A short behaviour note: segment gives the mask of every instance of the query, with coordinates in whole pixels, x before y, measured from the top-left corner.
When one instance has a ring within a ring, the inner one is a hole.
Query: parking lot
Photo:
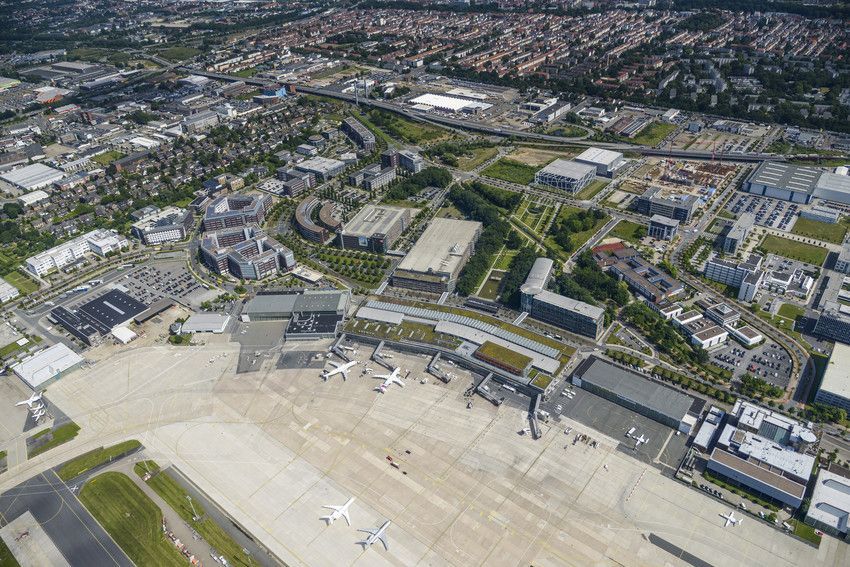
[[[561,391],[548,402],[541,404],[541,409],[548,411],[557,423],[559,414],[571,418],[617,441],[619,450],[633,457],[664,470],[662,465],[675,469],[685,454],[687,436],[678,434],[671,428],[585,390],[565,384],[566,389],[572,388],[572,399],[565,395],[561,395]],[[575,437],[572,431],[564,437],[564,445],[572,444]],[[638,445],[635,440],[641,436],[648,441]],[[634,428],[631,437],[625,434]]]
[[[799,205],[765,197],[745,194],[740,194],[729,201],[726,207],[728,211],[737,216],[745,212],[753,213],[756,218],[756,224],[784,231],[790,231],[799,211]]]
[[[195,279],[182,262],[169,262],[165,263],[149,263],[141,266],[131,271],[117,282],[127,289],[127,293],[136,299],[148,305],[160,299],[167,297],[187,303],[198,304],[202,301],[212,298],[215,294],[205,288]]]
[[[732,371],[735,380],[747,373],[751,374],[781,388],[786,388],[791,379],[791,363],[789,355],[775,343],[769,341],[750,350],[745,349],[738,344],[731,341],[721,349],[714,351],[712,355],[712,362],[718,366]]]

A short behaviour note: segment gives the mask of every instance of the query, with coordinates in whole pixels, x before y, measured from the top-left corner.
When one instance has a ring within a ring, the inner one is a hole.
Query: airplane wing
[[[389,547],[388,545],[388,541],[387,537],[385,533],[383,533],[379,536],[378,536],[380,540],[383,544],[386,550],[388,551]]]
[[[333,366],[335,368],[340,368],[338,367],[342,365],[335,362],[330,360],[326,361]]]
[[[349,377],[348,370],[342,370],[341,373],[344,379],[347,380]]]

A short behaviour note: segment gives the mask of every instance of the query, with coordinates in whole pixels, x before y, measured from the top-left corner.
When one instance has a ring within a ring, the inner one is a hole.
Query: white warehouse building
[[[574,161],[596,167],[597,175],[607,177],[613,177],[618,169],[620,169],[626,162],[622,153],[610,150],[591,147],[586,150],[574,158]]]

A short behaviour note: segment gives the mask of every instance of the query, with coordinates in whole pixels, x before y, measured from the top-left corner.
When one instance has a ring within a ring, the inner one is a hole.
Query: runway
[[[0,520],[4,526],[28,511],[32,514],[71,566],[106,566],[111,565],[132,567],[133,563],[129,559],[82,505],[71,491],[51,469],[24,482],[0,495]]]

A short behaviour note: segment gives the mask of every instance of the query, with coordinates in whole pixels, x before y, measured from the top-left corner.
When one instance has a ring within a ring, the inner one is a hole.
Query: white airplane
[[[14,405],[19,406],[26,404],[28,407],[32,408],[35,403],[41,400],[45,390],[39,392],[35,392],[26,400],[20,401]]]
[[[46,407],[43,403],[39,403],[39,404],[30,408],[29,408],[33,413],[41,411],[45,409]]]
[[[323,505],[323,508],[334,510],[330,515],[321,517],[320,520],[325,520],[328,525],[333,524],[335,520],[339,519],[340,517],[344,517],[348,525],[351,526],[349,514],[349,509],[351,505],[356,499],[352,496],[346,503],[340,506],[328,505]]]
[[[46,413],[44,410],[40,410],[35,412],[32,414],[33,421],[37,423],[45,414]]]
[[[356,350],[352,347],[341,345],[340,345],[340,348],[347,351],[352,352],[353,352]]]
[[[332,361],[327,361],[335,368],[330,371],[324,370],[322,374],[323,381],[331,377],[337,374],[342,374],[344,380],[347,380],[348,376],[348,370],[357,364],[357,360],[342,364],[338,364]]]
[[[363,545],[364,549],[379,540],[382,542],[386,550],[388,550],[388,542],[386,538],[386,531],[391,523],[388,519],[385,523],[378,528],[368,529],[359,529],[358,531],[364,532],[370,534],[366,539],[356,543]]]
[[[730,525],[737,526],[743,522],[743,518],[735,518],[732,511],[727,516],[722,514],[719,515],[726,520],[724,527],[728,527]]]
[[[639,447],[641,444],[646,443],[650,440],[649,439],[644,437],[642,434],[640,437],[636,438],[636,441],[635,448]]]
[[[391,374],[380,375],[378,374],[373,374],[372,377],[375,378],[384,379],[383,383],[374,389],[380,392],[385,393],[388,387],[394,383],[400,385],[398,386],[404,387],[404,383],[398,376],[400,372],[400,368],[396,367]]]

